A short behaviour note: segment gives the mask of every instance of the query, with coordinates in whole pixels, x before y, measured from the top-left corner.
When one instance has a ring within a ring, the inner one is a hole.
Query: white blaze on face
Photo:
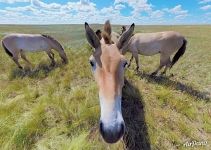
[[[121,96],[117,96],[116,95],[115,100],[108,100],[103,97],[104,96],[99,96],[100,100],[101,113],[101,117],[100,119],[104,126],[104,128],[110,128],[108,129],[114,128],[119,124],[124,122],[123,120],[121,108]]]

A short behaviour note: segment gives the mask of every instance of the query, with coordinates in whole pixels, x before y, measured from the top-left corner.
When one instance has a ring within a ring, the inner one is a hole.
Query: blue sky
[[[129,24],[134,21],[137,24],[211,24],[211,0],[109,0],[111,1],[105,0],[0,0],[0,24],[81,24],[85,22],[94,23],[102,23],[108,19],[114,24]]]

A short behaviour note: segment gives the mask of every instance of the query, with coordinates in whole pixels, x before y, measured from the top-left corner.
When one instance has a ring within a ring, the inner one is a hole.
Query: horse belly
[[[142,55],[149,56],[154,55],[159,53],[161,49],[161,47],[159,43],[155,43],[151,44],[149,43],[147,44],[140,44],[138,48],[138,53]]]
[[[21,50],[25,51],[36,52],[46,50],[50,49],[49,48],[48,44],[44,41],[31,41],[27,40],[25,41],[21,41],[19,42],[17,47]]]

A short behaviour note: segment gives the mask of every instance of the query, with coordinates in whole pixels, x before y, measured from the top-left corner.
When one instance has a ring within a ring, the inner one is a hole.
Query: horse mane
[[[105,23],[104,27],[104,31],[102,32],[102,36],[105,42],[105,44],[112,44],[113,43],[111,39],[111,31],[112,33],[111,28],[110,22],[108,19]]]
[[[41,34],[42,36],[54,42],[59,48],[63,50],[63,47],[62,46],[57,40],[50,36],[49,35]]]
[[[103,31],[102,34],[102,36],[105,42],[105,44],[112,44],[113,43],[111,39],[111,34],[110,36],[107,32]]]

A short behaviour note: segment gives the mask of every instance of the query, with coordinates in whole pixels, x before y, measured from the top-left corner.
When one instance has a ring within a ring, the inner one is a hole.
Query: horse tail
[[[6,53],[11,57],[13,57],[13,55],[8,49],[5,45],[3,41],[2,40],[2,45]]]
[[[174,67],[173,66],[185,52],[187,43],[187,41],[184,37],[183,42],[183,44],[182,45],[173,58],[171,63],[171,67],[170,68]]]

